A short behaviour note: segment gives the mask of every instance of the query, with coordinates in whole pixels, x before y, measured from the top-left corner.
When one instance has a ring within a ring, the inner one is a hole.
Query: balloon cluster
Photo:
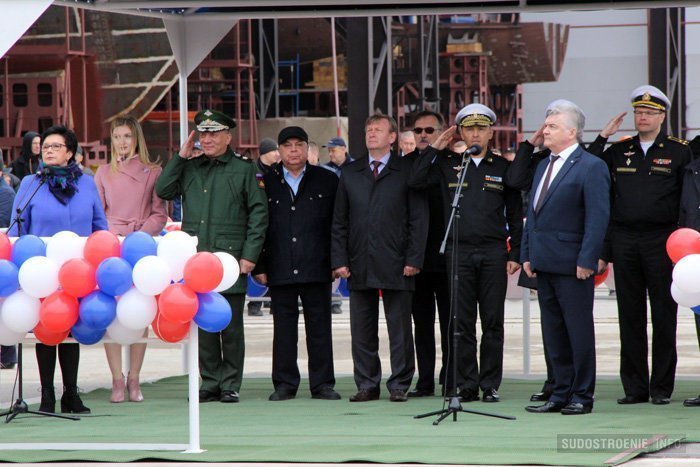
[[[196,252],[196,239],[181,231],[170,232],[157,240],[143,232],[133,232],[122,240],[109,231],[98,231],[86,238],[64,230],[45,240],[33,235],[22,236],[13,244],[5,234],[0,235],[0,345],[15,345],[32,329],[39,342],[55,346],[71,335],[80,343],[88,345],[97,343],[105,336],[120,344],[130,344],[142,339],[149,324],[159,338],[167,342],[177,342],[187,337],[192,319],[204,331],[217,332],[225,328],[231,320],[231,307],[220,293],[234,285],[239,275],[239,265],[234,257],[224,252]]]
[[[679,305],[691,308],[695,313],[700,314],[700,282],[698,278],[700,274],[700,232],[687,228],[682,228],[673,232],[667,240],[666,247],[668,255],[675,264],[673,271],[673,281],[671,287],[671,293],[674,299]]]

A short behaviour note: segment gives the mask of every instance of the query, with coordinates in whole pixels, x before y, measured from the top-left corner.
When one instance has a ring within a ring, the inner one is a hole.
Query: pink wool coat
[[[167,220],[167,215],[164,201],[155,194],[154,186],[162,170],[160,167],[149,167],[145,165],[135,156],[126,161],[119,164],[119,172],[113,173],[109,165],[103,165],[98,168],[95,178],[99,196],[103,204],[110,231],[118,235],[125,236],[132,232],[140,230],[154,236],[160,234]]]

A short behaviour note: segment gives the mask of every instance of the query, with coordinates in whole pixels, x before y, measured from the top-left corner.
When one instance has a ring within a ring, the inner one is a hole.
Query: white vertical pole
[[[199,402],[198,391],[199,381],[198,358],[198,326],[192,321],[190,327],[188,351],[188,372],[189,406],[189,446],[186,453],[197,453],[202,452],[200,445],[200,425]]]
[[[180,129],[179,133],[180,137],[180,148],[187,139],[189,133],[188,120],[188,101],[187,78],[187,74],[181,70],[179,72],[179,115]],[[191,347],[191,342],[184,344],[182,355],[182,373],[186,374],[189,367],[188,361],[189,353],[189,347]]]

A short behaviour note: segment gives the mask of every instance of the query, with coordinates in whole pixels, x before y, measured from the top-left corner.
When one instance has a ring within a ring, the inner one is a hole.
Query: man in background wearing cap
[[[340,176],[342,166],[348,162],[351,162],[352,160],[348,153],[345,141],[342,137],[334,137],[325,145],[323,147],[327,148],[330,161],[322,166],[323,167],[335,173],[339,178]]]
[[[330,259],[331,228],[338,177],[322,168],[308,164],[308,135],[301,127],[291,126],[280,130],[278,140],[282,161],[265,174],[264,180],[268,199],[270,220],[261,261],[256,271],[256,278],[268,285],[272,302],[274,327],[272,369],[272,378],[275,390],[269,397],[272,402],[292,399],[296,396],[300,381],[297,357],[299,312],[298,299],[302,301],[306,336],[310,392],[314,399],[338,400],[341,396],[333,390],[335,385],[331,323],[331,286],[333,278]]]
[[[416,286],[412,300],[412,311],[418,379],[413,390],[408,393],[408,397],[423,397],[435,395],[435,370],[436,354],[435,331],[436,304],[439,318],[441,358],[442,364],[439,374],[439,383],[443,385],[447,366],[449,310],[449,284],[444,257],[438,253],[445,229],[444,206],[440,186],[431,186],[427,191],[429,210],[429,220],[425,256],[422,270],[416,277]],[[427,109],[416,114],[411,134],[414,139],[414,150],[404,155],[415,162],[419,155],[429,151],[434,151],[431,146],[442,132],[445,118],[440,114]]]
[[[459,276],[458,290],[454,291],[457,321],[454,331],[460,334],[459,347],[450,351],[450,358],[457,358],[458,375],[451,374],[449,361],[444,387],[446,393],[452,390],[455,379],[459,397],[465,402],[478,400],[481,387],[484,402],[499,402],[498,389],[502,380],[504,332],[504,307],[507,285],[507,274],[514,274],[519,268],[520,243],[522,231],[522,204],[519,192],[506,186],[504,180],[510,162],[502,158],[494,156],[488,146],[493,134],[492,126],[496,120],[496,114],[489,108],[480,104],[472,104],[465,107],[456,115],[455,126],[442,133],[433,143],[433,150],[422,155],[417,163],[412,184],[416,188],[425,188],[431,185],[438,185],[442,191],[445,220],[449,218],[451,205],[457,189],[461,170],[466,170],[459,206],[459,218],[454,220],[456,230],[450,231],[446,256],[449,269]],[[446,150],[456,130],[469,149],[478,146],[478,152],[468,157]],[[477,309],[481,320],[482,334],[478,363],[476,329]],[[453,250],[454,232],[458,233],[458,251]],[[507,249],[507,240],[510,235],[510,253]]]
[[[199,393],[200,403],[218,400],[222,402],[238,402],[242,379],[245,348],[243,326],[243,312],[248,273],[252,271],[262,249],[268,221],[266,193],[256,179],[256,168],[252,162],[236,153],[229,146],[232,138],[230,130],[235,127],[235,122],[225,114],[212,110],[203,110],[196,114],[195,121],[203,156],[193,157],[195,131],[191,132],[177,156],[172,157],[156,183],[156,193],[163,199],[169,200],[182,194],[183,214],[182,231],[198,237],[198,251],[223,251],[231,254],[239,261],[241,276],[232,287],[222,293],[232,307],[232,321],[222,332],[210,333],[199,329],[199,365],[202,381]]]
[[[272,170],[272,167],[280,161],[280,154],[278,144],[273,138],[265,138],[260,141],[259,148],[259,156],[256,162],[257,172],[256,177],[259,183],[264,185],[263,179],[265,174]],[[247,312],[249,316],[262,316],[263,301],[249,301],[247,306],[248,310]],[[269,291],[267,291],[264,296],[269,297]]]
[[[351,342],[355,381],[358,392],[349,398],[351,402],[364,402],[379,399],[382,374],[379,356],[378,318],[380,289],[382,296],[390,344],[391,375],[386,383],[392,402],[406,402],[415,366],[410,314],[414,277],[422,268],[427,232],[427,203],[424,195],[408,187],[412,161],[391,153],[391,147],[397,139],[397,124],[391,116],[376,114],[367,119],[365,126],[365,141],[369,154],[343,166],[336,198],[332,233],[332,266],[337,277],[349,278]]]
[[[670,292],[673,265],[666,252],[665,246],[669,235],[677,228],[684,167],[693,159],[687,142],[668,135],[661,129],[670,102],[663,92],[652,86],[641,86],[633,91],[631,96],[635,127],[638,133],[631,139],[613,143],[606,151],[602,150],[609,134],[600,135],[589,151],[601,157],[609,166],[613,187],[611,221],[603,259],[614,263],[614,269],[621,341],[621,362],[620,373],[625,395],[616,402],[620,404],[648,403],[650,396],[653,404],[661,405],[669,403],[673,391],[677,359],[676,344],[677,306]],[[647,291],[650,301],[653,332],[651,379],[649,375],[647,333]]]

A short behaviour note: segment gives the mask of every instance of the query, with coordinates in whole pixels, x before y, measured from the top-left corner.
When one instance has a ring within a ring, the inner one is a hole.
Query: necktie
[[[372,161],[373,169],[373,171],[372,172],[375,179],[376,180],[379,174],[379,168],[381,164],[381,161],[376,160]]]
[[[549,187],[553,170],[554,165],[556,161],[559,157],[558,155],[550,155],[550,162],[549,162],[544,182],[535,206],[535,212],[539,211],[548,191],[548,187]]]

